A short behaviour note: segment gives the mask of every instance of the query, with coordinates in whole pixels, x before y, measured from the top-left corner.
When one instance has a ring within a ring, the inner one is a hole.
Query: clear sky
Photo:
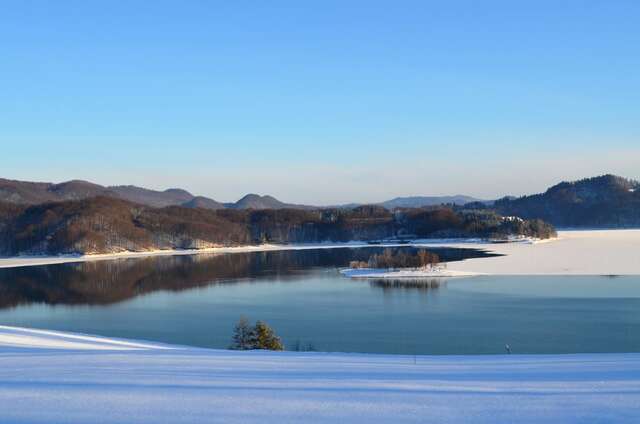
[[[353,201],[377,201],[400,195],[466,194],[484,198],[541,191],[556,181],[610,173],[640,178],[640,1],[338,1],[42,1],[10,0],[0,3],[0,161],[1,177],[55,182],[75,178],[109,185],[129,183],[159,189],[178,186],[223,201],[235,200],[247,192],[268,193],[290,202],[325,204]]]

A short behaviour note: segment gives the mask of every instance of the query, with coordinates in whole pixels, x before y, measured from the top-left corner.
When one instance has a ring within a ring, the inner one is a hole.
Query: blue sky
[[[561,179],[572,179],[610,172],[640,178],[640,4],[636,1],[386,1],[228,1],[14,1],[3,2],[0,17],[0,165],[3,178],[54,181],[78,178],[105,184],[135,184],[160,189],[177,186],[224,201],[235,200],[247,192],[270,193],[286,201],[323,204],[351,201],[376,201],[400,195],[467,194],[487,198],[540,191]]]

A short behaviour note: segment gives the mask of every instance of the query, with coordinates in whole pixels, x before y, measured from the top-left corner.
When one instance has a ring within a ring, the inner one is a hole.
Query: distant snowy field
[[[499,257],[475,258],[450,264],[450,269],[459,271],[498,275],[640,275],[640,230],[594,230],[562,231],[558,232],[558,238],[537,243],[520,243],[482,244],[477,246],[506,256]]]
[[[6,327],[0,327],[0,423],[283,423],[406,423],[640,423],[640,354],[458,356],[423,356],[277,352],[237,352],[166,346],[156,344]]]

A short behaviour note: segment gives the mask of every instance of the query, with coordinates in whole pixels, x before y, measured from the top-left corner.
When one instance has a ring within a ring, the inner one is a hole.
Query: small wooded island
[[[404,268],[424,269],[437,267],[440,263],[440,258],[438,254],[430,252],[424,249],[418,250],[416,254],[413,254],[402,251],[394,251],[393,249],[387,248],[380,254],[371,255],[368,261],[351,261],[349,267],[352,269],[377,268],[391,269]]]
[[[351,261],[348,269],[343,269],[339,272],[345,276],[353,278],[385,278],[398,279],[409,278],[442,277],[469,276],[477,274],[472,273],[447,270],[446,263],[441,263],[439,255],[422,249],[413,254],[404,251],[387,248],[380,254],[375,254],[370,257],[368,261]]]

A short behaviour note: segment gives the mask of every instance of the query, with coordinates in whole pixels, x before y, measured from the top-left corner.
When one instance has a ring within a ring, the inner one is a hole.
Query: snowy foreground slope
[[[285,423],[289,422],[384,423],[400,422],[443,423],[640,423],[640,354],[551,355],[547,356],[465,356],[419,357],[354,354],[239,352],[165,346],[0,326],[0,423]]]

